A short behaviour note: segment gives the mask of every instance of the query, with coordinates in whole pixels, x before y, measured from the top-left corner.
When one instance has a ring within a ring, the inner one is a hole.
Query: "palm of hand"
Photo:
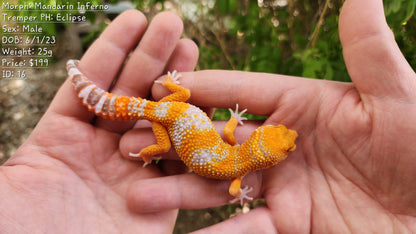
[[[44,220],[52,220],[56,225],[56,231],[62,233],[72,230],[76,232],[90,230],[94,232],[112,233],[117,232],[129,232],[129,230],[143,230],[161,232],[169,232],[175,223],[176,211],[172,210],[150,214],[134,214],[129,211],[126,205],[125,196],[126,190],[132,181],[159,175],[155,170],[139,170],[137,163],[127,163],[123,160],[118,151],[118,141],[121,135],[104,130],[96,128],[84,122],[69,117],[52,114],[45,117],[39,124],[43,129],[37,129],[40,133],[34,133],[26,143],[42,148],[42,152],[38,152],[31,147],[21,147],[13,159],[7,163],[8,166],[17,165],[21,166],[7,168],[4,172],[10,172],[9,177],[15,189],[27,194],[26,202],[36,204],[35,207],[18,207],[21,201],[13,201],[15,208],[9,213],[17,212],[17,217],[21,210],[27,210],[27,213],[36,212],[35,216],[39,222],[34,221],[20,224],[28,231],[35,227],[37,231],[50,227],[43,225],[36,227]],[[166,225],[160,225],[158,219],[166,220]],[[41,212],[36,207],[40,206]]]
[[[300,144],[287,163],[264,173],[264,195],[277,224],[282,230],[292,230],[296,225],[301,230],[312,228],[317,230],[348,231],[377,230],[381,228],[388,228],[393,224],[401,230],[411,227],[416,209],[415,201],[416,189],[412,181],[416,174],[414,167],[414,155],[410,152],[416,152],[414,135],[402,137],[406,132],[411,131],[412,121],[416,115],[409,103],[405,104],[382,101],[372,97],[370,101],[360,100],[359,94],[353,85],[339,84],[329,84],[318,91],[311,91],[308,95],[315,97],[313,101],[308,103],[311,113],[306,112],[303,116],[317,115],[315,123],[302,122],[298,129],[303,129]],[[300,223],[294,225],[297,220],[311,220],[310,224]],[[322,226],[322,220],[327,220],[327,225]],[[316,113],[317,105],[321,113]],[[310,130],[306,126],[316,126]]]

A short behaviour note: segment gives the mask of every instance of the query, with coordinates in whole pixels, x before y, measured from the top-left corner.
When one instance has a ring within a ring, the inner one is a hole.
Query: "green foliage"
[[[279,7],[271,1],[264,1],[260,7],[257,1],[217,0],[214,9],[208,11],[210,15],[215,15],[214,20],[220,23],[220,28],[216,30],[215,40],[210,39],[205,35],[202,39],[198,37],[198,41],[208,41],[208,43],[201,43],[200,50],[201,55],[200,68],[205,69],[219,68],[226,69],[235,69],[249,71],[275,73],[333,80],[349,81],[349,77],[345,67],[338,35],[338,9],[334,5],[332,10],[322,13],[328,15],[318,28],[311,18],[316,18],[316,13],[321,6],[308,3],[299,3],[299,6],[283,6]],[[310,38],[314,39],[313,45]]]
[[[153,7],[154,5],[159,4],[161,5],[161,9],[159,10],[164,10],[165,8],[164,6],[165,0],[131,0],[132,3],[137,7],[134,7],[138,10],[142,11],[146,11]],[[114,2],[111,3],[114,4]],[[117,1],[118,3],[118,0]]]
[[[213,116],[213,120],[229,120],[231,117],[230,111],[226,109],[216,108]],[[263,120],[267,119],[267,116],[263,116],[251,114],[245,113],[241,116],[245,117],[249,120]]]
[[[211,14],[216,14],[216,21],[220,22],[226,19],[229,23],[220,31],[227,32],[217,37],[227,44],[225,53],[229,53],[229,63],[220,63],[222,55],[214,53],[218,51],[210,47],[219,47],[218,44],[201,45],[201,56],[205,59],[212,58],[212,62],[207,62],[200,64],[202,69],[209,68],[213,63],[217,69],[220,64],[224,68],[250,71],[274,73],[340,80],[348,80],[347,75],[336,77],[334,75],[347,74],[343,62],[341,50],[337,33],[337,16],[330,17],[324,24],[326,32],[324,37],[311,46],[308,39],[314,25],[310,23],[306,28],[305,23],[309,17],[294,17],[292,12],[286,7],[276,7],[269,1],[264,1],[263,6],[259,6],[257,1],[247,1],[222,0],[216,2],[216,9],[211,10]],[[301,5],[302,10],[311,9],[313,5],[306,3]],[[208,50],[209,56],[204,55]],[[229,47],[237,47],[232,49]]]
[[[236,0],[228,0],[226,1],[218,1],[217,0],[216,5],[221,13],[232,13],[236,10],[237,4]]]
[[[416,31],[415,18],[416,0],[384,0],[385,8],[385,12],[387,20],[389,25],[393,31],[397,42],[407,60],[414,69],[416,69],[416,47],[414,46],[416,43]]]
[[[199,64],[199,69],[235,69],[249,71],[275,73],[339,81],[350,81],[345,65],[342,53],[342,48],[338,34],[338,18],[343,1],[318,1],[314,2],[289,0],[284,4],[279,6],[274,0],[253,1],[217,0],[214,8],[209,10],[206,16],[200,16],[204,25],[202,30],[209,31],[215,31],[215,37],[201,33],[202,37],[197,37],[198,41],[202,42],[200,46],[201,60]],[[416,54],[415,39],[416,31],[415,24],[411,23],[414,17],[416,0],[384,0],[387,21],[395,34],[398,43],[412,67],[416,68]],[[208,18],[212,18],[211,22],[203,22]]]
[[[402,24],[406,24],[409,20],[414,14],[416,5],[416,0],[386,0],[384,1],[385,9],[385,14],[390,26],[394,28],[398,25]]]

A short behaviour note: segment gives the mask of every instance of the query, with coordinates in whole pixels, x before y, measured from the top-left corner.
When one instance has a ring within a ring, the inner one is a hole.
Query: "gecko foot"
[[[234,203],[238,201],[240,201],[240,204],[243,205],[244,201],[244,199],[251,201],[253,200],[253,197],[247,196],[249,195],[247,194],[253,190],[253,187],[248,187],[247,185],[244,189],[240,189],[241,193],[242,194],[238,197],[230,201],[230,203]]]
[[[143,164],[143,168],[152,163],[153,160],[159,160],[163,157],[158,156],[160,157],[151,157],[149,161],[147,161],[144,159],[143,159],[145,163]],[[139,153],[131,153],[130,151],[129,156],[132,157],[137,158],[141,157],[140,151]]]
[[[156,83],[163,84],[163,82],[165,82],[168,78],[169,77],[171,78],[171,82],[175,83],[176,84],[180,85],[179,77],[180,79],[181,75],[182,74],[179,74],[175,69],[173,72],[168,71],[167,77],[163,81],[159,80],[158,80],[153,81]]]
[[[180,84],[179,79],[181,77],[181,73],[180,75],[175,69],[172,73],[170,72],[168,72],[168,76],[170,76],[171,77],[173,82],[179,85]]]
[[[243,120],[247,120],[247,118],[246,117],[242,117],[242,113],[243,114],[248,110],[246,109],[245,109],[239,113],[238,112],[238,104],[236,104],[236,109],[234,112],[233,110],[229,108],[228,110],[229,110],[231,114],[231,118],[233,117],[237,119],[238,123],[241,125],[243,125]]]

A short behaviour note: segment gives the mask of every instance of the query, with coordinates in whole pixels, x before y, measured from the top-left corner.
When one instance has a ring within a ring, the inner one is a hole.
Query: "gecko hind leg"
[[[167,77],[162,81],[155,81],[155,83],[159,83],[172,92],[173,93],[161,99],[159,102],[169,102],[171,101],[184,102],[189,99],[190,95],[190,91],[187,89],[181,86],[179,80],[178,80],[181,76],[180,74],[175,71],[171,72],[168,72]]]
[[[141,157],[144,161],[143,167],[147,166],[148,165],[152,162],[152,159],[160,159],[160,157],[156,158],[152,156],[159,154],[164,153],[169,151],[171,147],[170,139],[169,138],[168,133],[165,127],[159,123],[155,122],[152,122],[152,129],[157,141],[157,144],[152,145],[148,146],[140,151],[139,153],[129,153],[129,156],[132,157],[136,158]]]
[[[247,118],[243,117],[241,115],[247,111],[247,109],[245,109],[239,113],[238,112],[238,104],[236,104],[236,110],[234,111],[231,109],[229,109],[230,113],[231,113],[231,117],[230,119],[224,127],[223,130],[226,140],[230,145],[237,145],[237,142],[234,136],[234,132],[238,124],[243,125],[243,120],[247,120]]]

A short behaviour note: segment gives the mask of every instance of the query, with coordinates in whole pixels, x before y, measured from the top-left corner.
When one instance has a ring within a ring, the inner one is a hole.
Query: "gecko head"
[[[266,125],[259,128],[252,134],[251,139],[251,144],[250,148],[251,156],[255,161],[258,168],[266,168],[274,165],[285,159],[288,155],[289,152],[295,150],[296,146],[295,141],[298,135],[296,131],[288,129],[282,125],[275,126],[271,125]]]

